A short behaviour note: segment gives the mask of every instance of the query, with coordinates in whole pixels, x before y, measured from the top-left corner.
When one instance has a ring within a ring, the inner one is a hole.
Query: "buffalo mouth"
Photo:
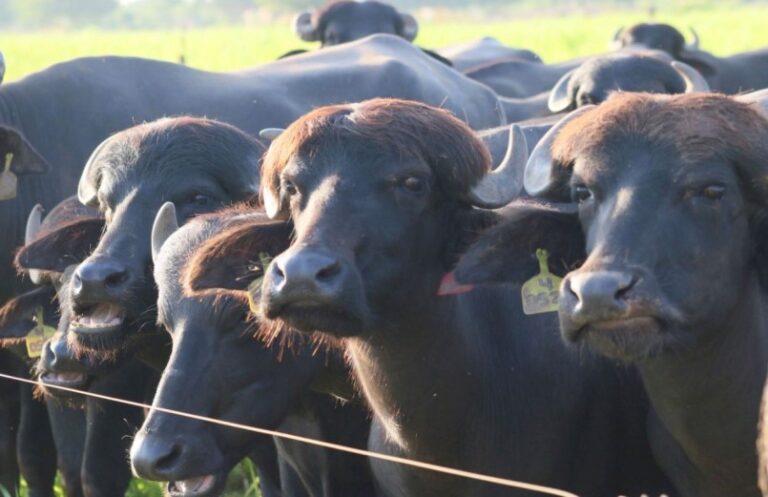
[[[366,320],[357,313],[335,303],[310,300],[302,300],[279,303],[274,301],[264,309],[266,316],[270,319],[279,319],[292,328],[305,333],[311,333],[316,331],[323,332],[339,336],[356,336],[364,331]]]
[[[583,342],[592,349],[610,358],[633,362],[654,355],[667,344],[670,338],[665,321],[655,316],[630,316],[621,318],[604,320],[591,322],[575,329],[568,330],[564,328],[564,333],[569,340],[576,342]]]
[[[76,388],[85,387],[88,381],[88,375],[83,372],[55,372],[49,371],[40,375],[39,380],[45,386]]]
[[[225,485],[225,479],[223,474],[209,474],[207,475],[192,477],[187,479],[168,482],[166,486],[166,492],[171,497],[212,497],[219,494],[223,489]]]
[[[78,343],[86,348],[100,350],[113,348],[121,341],[126,322],[126,309],[120,305],[112,303],[97,303],[79,309],[70,321],[69,330],[75,334]]]

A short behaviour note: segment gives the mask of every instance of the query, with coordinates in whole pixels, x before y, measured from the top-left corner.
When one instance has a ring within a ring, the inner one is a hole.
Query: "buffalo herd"
[[[583,497],[756,497],[768,495],[768,411],[761,423],[768,345],[768,49],[717,58],[668,24],[621,26],[604,54],[547,65],[531,50],[509,47],[491,38],[434,50],[414,45],[419,26],[414,16],[379,2],[342,0],[295,16],[294,33],[320,48],[294,51],[250,70],[218,74],[160,61],[122,57],[81,58],[58,64],[0,88],[0,374],[0,492],[16,497],[23,476],[29,497],[53,497],[57,473],[66,497],[124,496],[132,476],[162,482],[171,497],[214,497],[224,492],[229,472],[246,457],[255,464],[263,497],[488,497],[541,495],[534,484]],[[274,431],[383,455],[367,457],[239,427]],[[395,457],[448,468],[447,473],[397,463]]]

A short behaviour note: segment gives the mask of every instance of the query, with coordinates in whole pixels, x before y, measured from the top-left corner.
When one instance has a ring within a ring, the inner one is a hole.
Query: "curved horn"
[[[399,12],[400,17],[402,21],[402,25],[401,36],[409,41],[413,41],[416,37],[418,33],[419,26],[417,20],[411,14]]]
[[[99,181],[95,167],[96,160],[101,152],[110,142],[117,135],[113,135],[101,142],[94,150],[87,161],[81,175],[78,185],[77,193],[78,199],[82,204],[90,207],[94,207],[98,206],[98,198],[97,200],[98,186],[95,184]]]
[[[734,98],[738,101],[749,104],[757,104],[768,117],[768,89],[764,89],[757,91],[737,96]]]
[[[500,165],[494,170],[487,173],[469,192],[469,200],[473,205],[483,208],[497,208],[507,204],[519,195],[522,189],[522,185],[520,172],[528,158],[526,139],[522,130],[518,125],[512,125],[510,129],[507,151]]]
[[[3,81],[6,69],[5,58],[1,51],[0,53],[0,84]]]
[[[265,128],[259,131],[259,137],[266,140],[272,141],[276,139],[284,130],[283,128]]]
[[[303,11],[295,16],[293,20],[293,29],[295,34],[305,41],[310,42],[318,41],[318,32],[317,28],[312,21],[312,11]]]
[[[695,29],[691,26],[689,26],[689,30],[691,31],[693,38],[693,39],[690,43],[685,46],[689,50],[695,51],[699,50],[700,45],[700,41],[699,36]]]
[[[577,69],[573,69],[562,76],[557,82],[549,94],[548,101],[548,107],[551,113],[559,113],[568,110],[572,103],[570,96],[568,94],[568,87],[571,79],[576,70]]]
[[[39,204],[36,204],[31,211],[27,220],[25,234],[25,245],[33,242],[41,230],[42,222],[42,215],[44,211],[43,207]],[[29,277],[33,284],[38,285],[42,283],[41,271],[37,270],[31,269],[28,272]]]
[[[152,227],[151,238],[152,261],[156,262],[161,249],[163,245],[172,234],[179,229],[178,221],[176,215],[176,209],[174,203],[170,202],[165,202],[157,213]]]
[[[563,127],[577,117],[589,110],[593,109],[595,105],[588,105],[579,108],[564,117],[547,132],[538,143],[531,153],[526,165],[524,175],[524,186],[526,191],[531,195],[540,195],[546,192],[551,188],[552,172],[552,166],[551,147],[555,139]]]
[[[682,62],[672,60],[671,65],[684,81],[686,88],[684,93],[703,92],[709,92],[710,89],[709,85],[702,75],[691,66]]]
[[[622,42],[620,41],[620,37],[622,34],[624,30],[624,26],[620,26],[616,31],[612,39],[610,46],[611,49],[616,50],[622,48]]]

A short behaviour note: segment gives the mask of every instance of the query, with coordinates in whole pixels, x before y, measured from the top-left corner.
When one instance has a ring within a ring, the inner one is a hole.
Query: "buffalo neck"
[[[642,377],[659,421],[683,451],[686,459],[682,466],[692,465],[685,485],[695,489],[698,497],[758,495],[756,470],[757,466],[755,445],[759,407],[768,358],[768,324],[766,320],[766,296],[756,278],[750,278],[744,297],[724,326],[712,336],[716,337],[707,343],[676,354],[662,356],[644,361],[639,366]]]

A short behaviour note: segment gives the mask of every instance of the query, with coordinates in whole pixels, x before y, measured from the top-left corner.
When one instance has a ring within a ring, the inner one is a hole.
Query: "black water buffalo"
[[[41,224],[39,211],[33,211],[28,224],[27,243],[17,254],[17,267],[31,274],[31,278],[41,286],[33,291],[44,295],[45,320],[52,332],[58,324],[59,331],[43,345],[35,328],[27,338],[29,349],[30,336],[34,336],[42,365],[35,368],[47,393],[46,401],[57,449],[50,452],[55,459],[57,454],[67,496],[105,497],[124,494],[130,478],[130,471],[124,457],[129,444],[128,440],[136,430],[142,418],[142,410],[70,394],[63,395],[48,385],[71,387],[138,401],[145,400],[148,371],[139,364],[121,365],[122,376],[113,375],[105,380],[88,375],[83,367],[73,357],[65,358],[60,354],[68,325],[68,284],[76,264],[83,259],[98,242],[104,223],[103,217],[94,209],[83,206],[73,196],[57,205]],[[83,410],[74,410],[69,406],[82,406]],[[28,328],[19,332],[26,334],[30,332]],[[59,318],[59,306],[63,311]]]
[[[510,150],[503,164],[490,173],[488,151],[466,126],[445,111],[412,102],[381,99],[356,104],[320,108],[298,120],[273,142],[262,167],[262,192],[267,213],[274,218],[291,217],[296,235],[290,248],[272,261],[264,277],[259,307],[263,319],[343,340],[357,380],[375,413],[369,447],[373,450],[566,489],[585,495],[605,496],[642,490],[660,491],[658,472],[642,432],[644,413],[642,391],[629,372],[616,370],[600,360],[580,356],[561,345],[554,314],[527,316],[521,311],[520,288],[510,287],[459,294],[443,276],[476,232],[497,218],[492,212],[473,208],[502,206],[518,193],[511,164],[527,157],[520,130],[513,129]],[[522,491],[373,462],[380,495],[437,496],[529,495]],[[247,248],[258,232],[243,230],[206,256],[191,261],[199,275],[190,282],[192,292],[209,286],[240,287],[242,270],[221,271],[219,267],[238,268],[258,256]]]
[[[212,238],[227,239],[230,232],[244,227],[252,231],[254,222],[262,223],[260,241],[248,248],[261,254],[248,268],[252,275],[263,272],[269,259],[288,248],[291,228],[289,224],[272,222],[262,214],[244,214],[240,211],[219,213],[199,218],[178,229],[174,205],[169,203],[157,215],[152,236],[155,280],[159,288],[158,319],[173,337],[174,349],[152,405],[243,424],[282,430],[364,449],[368,436],[369,420],[367,411],[353,402],[342,406],[329,396],[311,392],[309,388],[328,389],[331,378],[338,377],[340,394],[346,394],[347,371],[337,352],[321,350],[315,353],[313,343],[303,339],[292,345],[276,340],[268,344],[252,337],[259,324],[247,321],[248,303],[246,292],[242,292],[240,299],[230,293],[214,292],[202,297],[188,297],[184,295],[185,267],[190,256],[200,244]],[[151,410],[132,447],[131,458],[134,470],[139,477],[171,482],[168,487],[170,495],[194,495],[198,497],[220,493],[229,470],[258,445],[272,441],[261,436]],[[279,456],[295,470],[309,495],[314,497],[373,496],[373,488],[367,460],[276,439]],[[204,375],[195,374],[203,363],[207,369]]]
[[[95,150],[85,167],[78,189],[78,196],[84,203],[97,205],[106,217],[106,227],[96,248],[74,271],[71,286],[71,330],[76,346],[91,351],[114,353],[127,347],[126,340],[155,330],[156,291],[151,272],[150,232],[156,212],[165,201],[175,202],[181,223],[198,214],[214,211],[232,202],[246,200],[258,192],[261,145],[237,128],[217,121],[190,117],[158,120],[131,128],[111,136]]]
[[[613,92],[641,92],[671,94],[698,91],[710,91],[706,81],[696,70],[681,62],[675,62],[663,52],[641,51],[611,53],[589,59],[577,68],[563,76],[554,86],[549,97],[549,110],[555,113],[573,110],[581,106],[601,103]]]
[[[451,61],[453,67],[462,72],[467,71],[474,67],[504,60],[519,60],[537,63],[542,63],[541,58],[531,50],[510,48],[492,37],[485,37],[478,40],[454,45],[436,50],[438,54]]]
[[[297,36],[306,42],[320,42],[321,47],[328,47],[357,40],[375,34],[389,34],[399,36],[410,42],[416,38],[418,31],[418,23],[412,15],[398,11],[393,7],[385,3],[373,0],[360,1],[346,0],[338,0],[329,2],[313,11],[304,11],[295,16],[293,23],[293,29]]]
[[[750,90],[758,90],[768,87],[768,48],[733,55],[726,57],[718,57],[700,49],[698,35],[693,31],[694,41],[686,45],[683,35],[672,26],[664,24],[637,24],[625,30],[621,29],[616,34],[614,41],[615,47],[623,49],[641,47],[663,50],[676,59],[692,66],[706,78],[713,89],[730,95]]]
[[[504,267],[527,255],[519,247],[530,243],[552,250],[553,257],[582,265],[568,274],[560,289],[560,319],[562,334],[568,342],[582,344],[604,355],[637,365],[654,408],[649,431],[657,459],[684,496],[758,496],[755,442],[759,403],[768,357],[768,330],[766,326],[765,187],[768,176],[768,123],[755,106],[720,95],[651,96],[619,94],[597,108],[586,110],[554,128],[532,155],[526,173],[526,189],[557,200],[573,199],[571,210],[533,209],[518,215],[468,252],[457,270],[457,279],[463,283],[490,280],[521,281]],[[518,242],[528,235],[534,225],[544,234],[537,239]]]

